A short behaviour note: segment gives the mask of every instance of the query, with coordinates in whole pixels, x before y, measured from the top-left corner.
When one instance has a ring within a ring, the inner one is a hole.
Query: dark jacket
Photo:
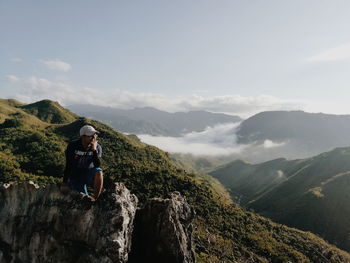
[[[102,148],[98,143],[95,152],[90,148],[86,149],[85,150],[80,139],[74,141],[70,141],[65,152],[66,160],[66,166],[65,168],[63,182],[66,183],[68,182],[69,178],[75,178],[80,176],[85,173],[90,169],[96,167],[94,168],[100,167],[101,164],[100,159],[102,155]]]

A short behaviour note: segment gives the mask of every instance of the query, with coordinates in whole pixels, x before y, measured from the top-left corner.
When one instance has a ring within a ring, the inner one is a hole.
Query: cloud
[[[263,95],[246,97],[239,95],[229,95],[221,96],[205,97],[194,95],[190,97],[183,100],[178,104],[180,108],[184,108],[188,110],[195,110],[206,109],[210,111],[217,112],[225,112],[231,114],[235,113],[245,117],[252,115],[258,112],[264,111],[281,110],[295,110],[303,108],[305,102],[294,100],[288,100],[282,99],[267,95]]]
[[[13,83],[19,83],[21,81],[20,78],[17,77],[13,75],[9,75],[7,76],[6,77],[7,81]]]
[[[308,61],[315,62],[324,62],[333,61],[350,59],[350,43],[346,43],[346,44],[341,45],[327,50],[319,54],[308,59]]]
[[[264,147],[267,148],[272,148],[279,147],[285,145],[286,142],[282,142],[280,143],[274,142],[270,140],[265,140],[263,144]]]
[[[181,137],[176,137],[154,136],[145,134],[137,135],[142,141],[148,144],[153,145],[165,151],[172,153],[179,153],[190,154],[198,156],[235,156],[235,158],[245,157],[257,153],[263,154],[272,149],[277,149],[280,147],[285,146],[287,142],[281,143],[276,143],[270,140],[268,140],[261,144],[255,142],[250,144],[238,144],[236,133],[240,123],[227,123],[225,124],[221,124],[211,127],[207,127],[204,131],[198,132],[193,132],[186,134]]]
[[[20,58],[16,57],[12,58],[11,57],[11,62],[18,63],[22,62],[24,61]]]
[[[107,105],[113,107],[122,108],[124,109],[137,107],[152,106],[154,107],[164,105],[167,103],[170,98],[162,95],[149,93],[134,93],[126,91],[116,90],[109,92],[102,91],[100,90],[77,86],[64,80],[53,81],[43,78],[39,78],[34,76],[29,78],[22,78],[12,75],[8,75],[7,80],[12,83],[16,84],[20,87],[13,95],[14,98],[22,98],[22,102],[28,103],[43,99],[49,99],[57,101],[63,105],[80,104],[84,103],[89,104],[93,104],[103,106]]]
[[[46,98],[61,101],[66,99],[72,96],[76,96],[76,92],[72,86],[68,84],[64,83],[60,83],[52,82],[46,79],[34,77],[28,78],[20,78],[13,75],[8,75],[7,80],[12,83],[18,84],[22,87],[19,92],[16,92],[15,98],[23,102],[28,103]]]
[[[235,131],[239,124],[240,123],[228,123],[206,128],[203,132],[194,132],[186,134],[182,137],[176,137],[154,136],[144,134],[137,136],[145,143],[153,145],[163,150],[173,153],[187,153],[195,155],[216,156],[220,156],[240,153],[247,145],[237,145]]]
[[[93,104],[103,106],[107,105],[113,107],[124,109],[129,109],[137,107],[154,107],[166,111],[173,112],[178,111],[205,110],[215,112],[221,112],[234,115],[238,115],[245,118],[262,111],[275,110],[299,110],[305,108],[306,102],[294,100],[286,100],[271,96],[263,95],[252,97],[246,97],[238,95],[232,95],[205,97],[196,95],[188,96],[168,96],[160,94],[150,93],[136,93],[123,90],[103,91],[75,85],[64,80],[59,80],[53,81],[43,78],[39,78],[34,76],[29,78],[20,78],[13,75],[8,75],[7,80],[18,85],[19,89],[12,96],[23,102],[28,103],[43,99],[49,99],[57,101],[63,105],[80,104]]]
[[[71,69],[71,65],[68,63],[57,59],[55,60],[39,60],[40,63],[44,65],[49,69],[54,70],[67,72],[68,71]]]
[[[276,173],[276,178],[279,180],[283,180],[287,179],[287,177],[282,170],[277,170]]]

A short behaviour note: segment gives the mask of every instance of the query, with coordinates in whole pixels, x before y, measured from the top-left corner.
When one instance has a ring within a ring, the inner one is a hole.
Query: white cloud
[[[48,68],[52,70],[63,71],[67,72],[68,71],[71,69],[71,65],[68,63],[61,60],[55,59],[57,60],[39,60],[40,63],[44,65]]]
[[[306,105],[305,103],[304,111],[312,113],[317,113],[324,112],[322,113],[342,114],[346,114],[346,115],[350,114],[350,106],[348,102],[346,100],[343,104],[341,101],[323,100],[325,101],[309,101]]]
[[[282,180],[288,179],[287,178],[287,177],[282,170],[278,170],[277,169],[276,174],[277,179]]]
[[[29,78],[25,79],[21,78],[11,75],[10,74],[7,78],[9,82],[20,84],[23,88],[14,96],[23,102],[27,103],[35,101],[46,98],[61,101],[65,99],[75,95],[75,90],[69,84],[52,82],[46,79],[34,77]]]
[[[12,58],[11,57],[11,62],[18,63],[22,62],[24,61],[20,58],[16,57]]]
[[[236,154],[241,152],[248,145],[237,145],[235,131],[239,124],[240,123],[231,123],[227,124],[223,124],[208,128],[201,132],[194,132],[186,134],[182,137],[168,137],[162,136],[140,135],[137,136],[144,142],[155,146],[163,150],[173,153],[189,153],[195,155],[200,155],[211,156]]]
[[[341,45],[327,50],[319,54],[308,59],[308,61],[315,62],[321,62],[334,61],[341,60],[350,59],[350,43],[346,43],[346,44]]]
[[[193,132],[186,134],[181,137],[175,137],[155,136],[143,134],[141,135],[137,135],[142,141],[148,144],[153,145],[165,151],[172,153],[181,153],[190,154],[198,156],[235,156],[235,158],[250,156],[256,153],[263,155],[271,150],[277,150],[278,147],[285,146],[288,142],[278,143],[268,140],[261,144],[255,142],[248,144],[238,144],[236,133],[240,123],[227,123],[225,124],[220,124],[213,127],[207,127],[204,131],[198,132]]]
[[[322,102],[295,100],[287,100],[265,95],[246,97],[238,95],[215,96],[207,97],[195,95],[189,96],[168,96],[160,94],[150,93],[136,93],[123,90],[103,91],[75,85],[64,79],[60,79],[53,81],[43,78],[39,78],[34,76],[29,78],[22,78],[12,75],[8,75],[7,80],[13,84],[17,85],[17,89],[13,89],[12,97],[26,103],[37,101],[43,99],[49,99],[57,101],[63,105],[80,104],[93,104],[103,106],[109,106],[124,109],[129,109],[137,107],[144,107],[148,106],[171,112],[179,111],[200,110],[206,110],[214,112],[221,112],[234,115],[238,115],[245,118],[263,111],[286,110],[304,110],[310,112],[325,112],[337,114],[350,114],[350,108],[348,104],[328,101]]]
[[[273,148],[282,146],[286,144],[286,142],[282,142],[280,143],[274,142],[270,140],[265,140],[263,144],[264,147],[267,148]]]
[[[188,142],[182,138],[172,137],[156,137],[148,135],[140,135],[140,139],[148,144],[153,145],[165,151],[173,153],[189,153],[195,155],[207,155],[211,156],[220,155],[227,155],[233,153],[231,152],[236,150],[233,148],[224,148],[203,142],[204,143],[194,142]]]
[[[17,77],[13,75],[10,75],[6,76],[7,81],[11,82],[12,83],[19,83],[21,81],[20,78]]]
[[[195,110],[206,109],[210,111],[217,112],[225,112],[231,114],[238,114],[244,117],[246,117],[262,111],[281,110],[293,110],[302,109],[305,102],[294,100],[288,100],[282,99],[267,95],[262,95],[256,96],[246,97],[239,95],[230,95],[220,96],[206,97],[194,95],[184,99],[178,103],[179,108],[183,108],[187,110]]]

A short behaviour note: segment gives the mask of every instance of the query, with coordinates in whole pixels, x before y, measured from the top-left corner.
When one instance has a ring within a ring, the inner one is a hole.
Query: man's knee
[[[103,180],[103,174],[102,170],[98,170],[95,172],[94,181],[94,182],[98,181],[96,182],[102,182]]]

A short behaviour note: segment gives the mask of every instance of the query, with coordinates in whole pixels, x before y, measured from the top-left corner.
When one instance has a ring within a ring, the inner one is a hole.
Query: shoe
[[[92,196],[84,194],[81,193],[82,195],[83,200],[86,200],[90,202],[94,202],[97,200]]]
[[[97,200],[95,198],[89,195],[88,195],[85,197],[91,201],[91,202],[95,202]]]

